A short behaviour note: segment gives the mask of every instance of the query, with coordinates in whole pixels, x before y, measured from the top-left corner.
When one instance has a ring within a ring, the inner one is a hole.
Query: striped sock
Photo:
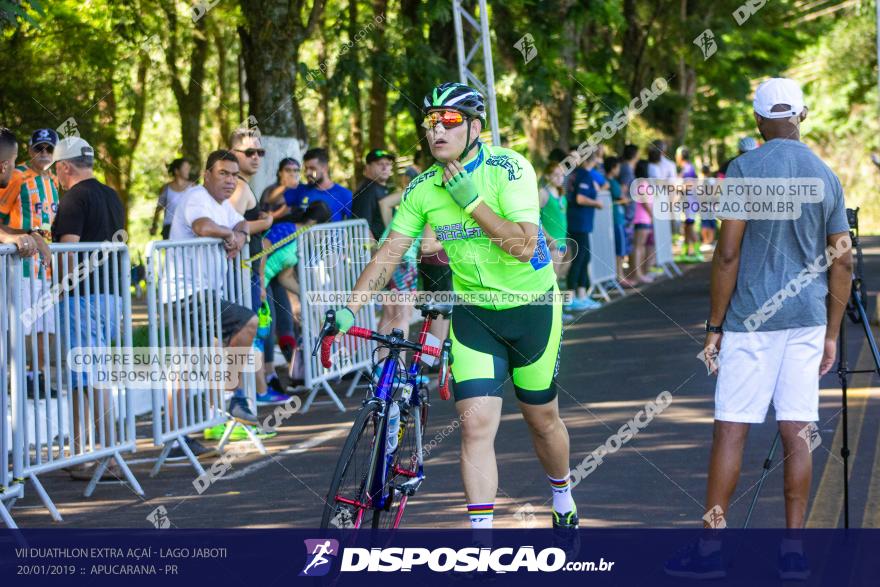
[[[571,493],[571,487],[570,472],[564,479],[554,479],[548,475],[547,477],[550,483],[553,494],[553,508],[555,512],[562,514],[574,511],[575,507]]]
[[[486,503],[482,504],[468,504],[467,507],[472,529],[489,529],[492,527],[494,504],[492,503]]]

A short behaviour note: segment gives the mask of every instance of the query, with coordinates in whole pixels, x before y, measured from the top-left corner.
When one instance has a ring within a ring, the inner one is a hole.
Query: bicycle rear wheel
[[[387,483],[389,492],[393,492],[393,499],[389,499],[386,509],[374,510],[373,515],[372,527],[378,529],[390,529],[398,527],[410,496],[394,488],[418,476],[420,463],[419,448],[424,446],[424,436],[427,425],[428,406],[426,393],[422,393],[421,404],[416,407],[406,405],[402,402],[397,402],[401,410],[401,428],[399,437],[398,446],[392,466],[389,472]]]
[[[373,470],[372,464],[373,452],[381,427],[381,405],[376,401],[369,401],[360,409],[340,455],[325,502],[320,528],[359,528],[366,517],[369,507],[367,496],[367,484],[371,482]]]

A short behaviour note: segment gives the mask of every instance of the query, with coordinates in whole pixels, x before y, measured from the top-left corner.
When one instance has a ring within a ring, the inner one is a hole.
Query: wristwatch
[[[705,328],[706,332],[711,333],[716,333],[720,334],[724,332],[721,325],[717,326],[711,325],[708,320],[705,323]]]

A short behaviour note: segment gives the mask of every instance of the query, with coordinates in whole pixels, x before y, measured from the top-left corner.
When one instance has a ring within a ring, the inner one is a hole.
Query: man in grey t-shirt
[[[728,169],[728,178],[772,178],[818,182],[822,187],[822,201],[801,204],[801,215],[793,220],[725,220],[713,260],[711,290],[711,307],[704,350],[708,368],[719,375],[715,395],[715,424],[706,498],[706,527],[721,527],[738,480],[744,446],[750,423],[762,423],[772,400],[784,448],[786,526],[790,528],[803,528],[811,480],[810,431],[818,417],[819,377],[830,370],[835,358],[838,333],[851,282],[852,261],[843,194],[838,178],[800,139],[799,124],[807,117],[801,90],[794,80],[775,78],[760,84],[754,99],[755,120],[766,144],[735,159]],[[700,540],[690,557],[667,562],[667,571],[705,570],[714,566],[705,562],[719,560],[720,541]],[[783,541],[780,557],[780,573],[790,578],[804,578],[809,571],[797,541]]]

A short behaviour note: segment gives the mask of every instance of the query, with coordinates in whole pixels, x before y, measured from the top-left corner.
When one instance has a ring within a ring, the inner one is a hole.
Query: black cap
[[[381,149],[372,149],[367,153],[366,158],[366,163],[368,164],[384,158],[389,159],[393,163],[395,158],[394,154],[389,151]]]
[[[36,130],[29,139],[29,146],[32,147],[38,144],[46,143],[55,146],[58,140],[58,134],[52,129],[45,128]]]

